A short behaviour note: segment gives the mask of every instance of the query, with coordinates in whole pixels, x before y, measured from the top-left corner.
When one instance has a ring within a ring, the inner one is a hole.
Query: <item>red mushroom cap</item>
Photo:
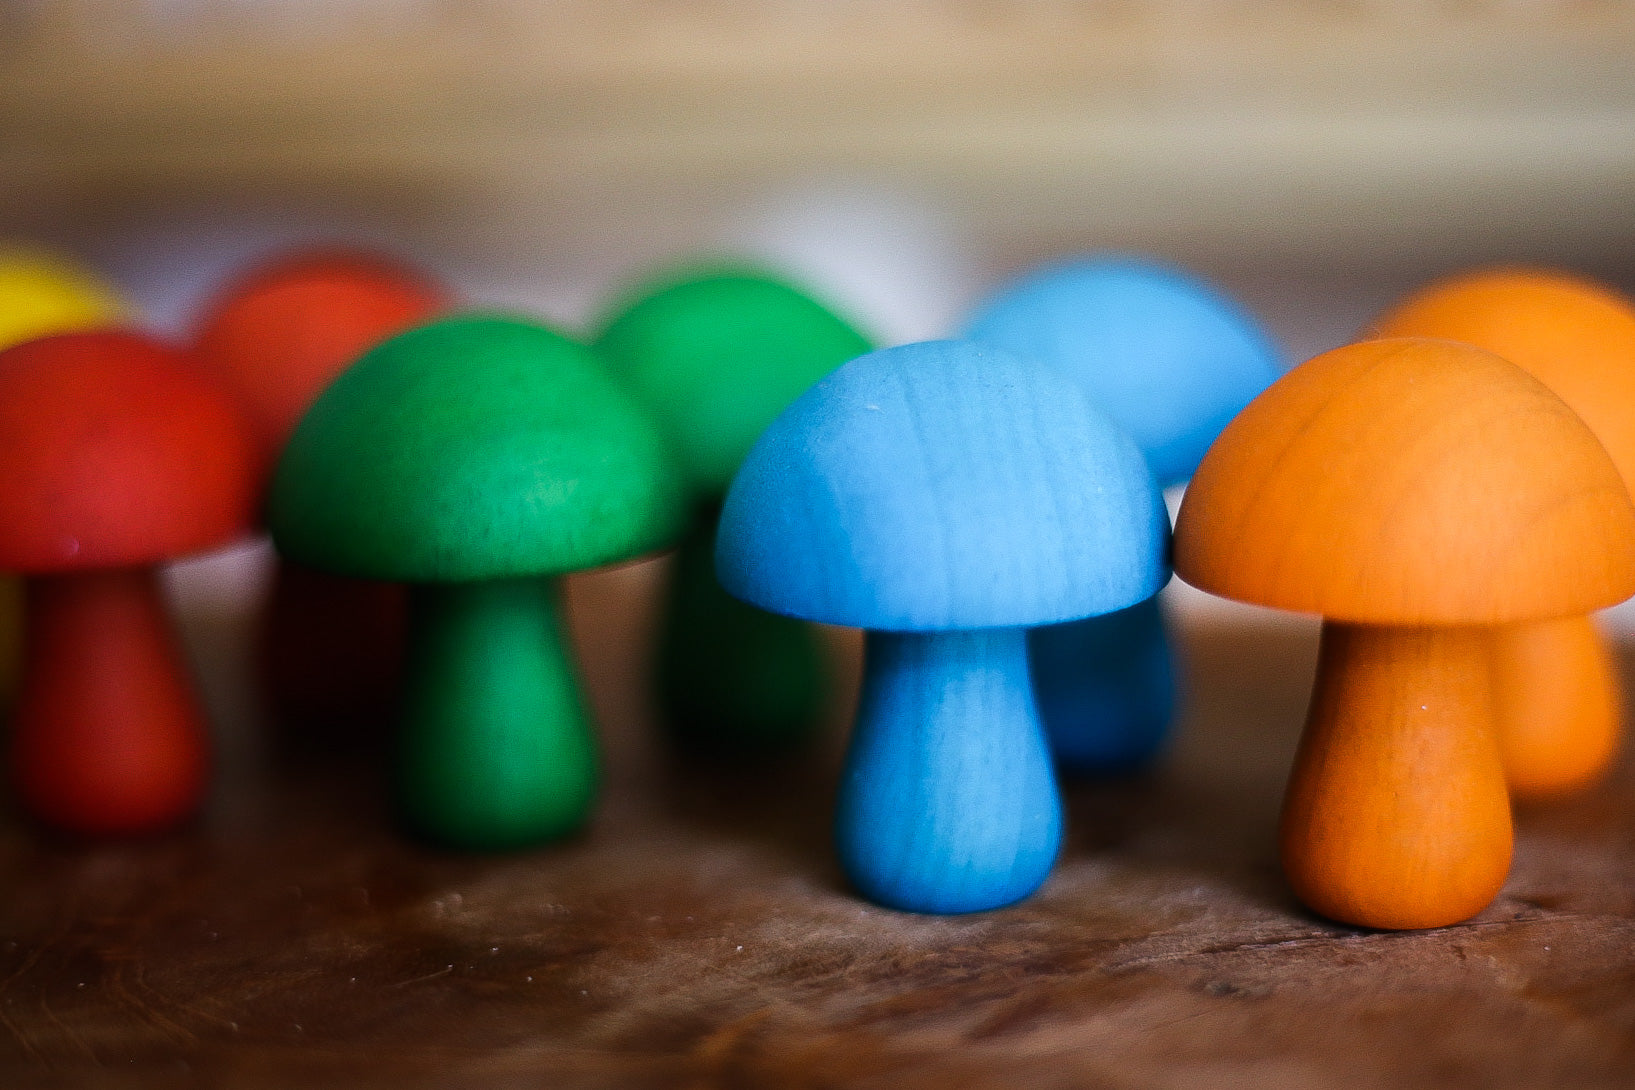
[[[229,397],[190,367],[184,354],[133,332],[101,331],[44,337],[0,352],[0,550],[0,569],[29,574],[148,564],[223,544],[247,530],[256,502],[251,443],[245,423]]]
[[[318,395],[359,356],[386,338],[422,322],[447,308],[450,300],[444,290],[416,272],[370,254],[336,250],[303,252],[266,264],[230,285],[209,309],[197,335],[194,354],[198,364],[231,391],[253,423],[264,470],[269,470],[299,420]]]

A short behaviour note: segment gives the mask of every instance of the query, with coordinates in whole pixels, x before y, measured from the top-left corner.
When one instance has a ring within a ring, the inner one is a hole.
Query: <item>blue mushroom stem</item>
[[[889,907],[928,913],[961,913],[997,908],[1029,895],[1045,880],[1059,849],[1062,825],[1061,802],[1029,679],[1025,628],[998,628],[944,633],[868,632],[863,693],[842,782],[837,819],[838,850],[849,878],[864,896]]]
[[[1156,596],[1126,609],[1098,617],[1029,630],[1028,641],[1036,699],[1058,767],[1066,774],[1115,775],[1138,771],[1152,762],[1168,739],[1176,705],[1175,656]]]

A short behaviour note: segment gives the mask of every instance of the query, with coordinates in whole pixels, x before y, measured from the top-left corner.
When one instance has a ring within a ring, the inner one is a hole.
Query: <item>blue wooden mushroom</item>
[[[1179,269],[1139,258],[1101,255],[1039,269],[1000,291],[981,307],[967,330],[968,337],[1041,361],[1069,376],[1138,443],[1162,486],[1186,481],[1223,427],[1282,372],[1279,351],[1248,313],[1212,286]],[[1176,701],[1174,657],[1155,598],[1108,616],[1035,630],[1028,636],[1036,695],[1054,754],[1065,771],[1098,774],[1128,772],[1148,764],[1167,740]]]
[[[727,591],[761,608],[795,617],[867,629],[865,678],[839,799],[837,834],[841,862],[858,890],[880,904],[919,912],[956,913],[1000,907],[1032,893],[1048,874],[1061,840],[1060,802],[1028,675],[1026,628],[1119,610],[1154,594],[1167,578],[1167,517],[1158,488],[1137,447],[1061,372],[970,341],[911,344],[860,356],[816,384],[776,418],[745,459],[725,499],[717,541],[717,573]]]

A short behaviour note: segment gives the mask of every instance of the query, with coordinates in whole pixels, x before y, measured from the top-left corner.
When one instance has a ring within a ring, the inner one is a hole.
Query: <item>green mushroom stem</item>
[[[422,834],[453,847],[499,850],[566,836],[584,826],[597,792],[600,762],[561,630],[556,589],[548,578],[520,579],[416,586],[412,591],[411,679],[406,697],[397,787],[405,818]]]
[[[657,673],[658,697],[673,745],[683,753],[754,760],[787,755],[805,746],[815,735],[830,674],[816,630],[810,624],[763,611],[727,595],[715,576],[714,553],[718,506],[701,510],[680,545],[668,591]]]

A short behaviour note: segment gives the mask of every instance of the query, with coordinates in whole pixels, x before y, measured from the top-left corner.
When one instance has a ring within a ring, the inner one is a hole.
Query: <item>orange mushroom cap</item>
[[[1316,357],[1276,382],[1231,422],[1207,454],[1183,501],[1174,538],[1175,571],[1188,583],[1225,597],[1359,624],[1492,624],[1590,612],[1635,594],[1635,511],[1611,458],[1578,416],[1542,383],[1497,356],[1466,344],[1426,339],[1387,339],[1350,345]]]
[[[197,332],[195,360],[237,397],[254,427],[265,469],[269,470],[297,423],[320,393],[363,353],[385,339],[433,317],[450,304],[445,290],[417,272],[365,252],[319,250],[295,254],[264,265],[228,286],[209,309]]]
[[[1418,336],[1462,341],[1491,351],[1528,371],[1562,398],[1589,426],[1609,452],[1627,484],[1635,489],[1635,302],[1603,286],[1569,274],[1546,270],[1516,268],[1485,270],[1444,279],[1417,292],[1380,318],[1371,333],[1383,337]]]
[[[182,353],[133,332],[103,331],[55,335],[19,344],[0,353],[0,533],[0,570],[32,574],[148,564],[223,544],[246,530],[254,507],[252,455],[244,424],[231,400],[190,367]]]

